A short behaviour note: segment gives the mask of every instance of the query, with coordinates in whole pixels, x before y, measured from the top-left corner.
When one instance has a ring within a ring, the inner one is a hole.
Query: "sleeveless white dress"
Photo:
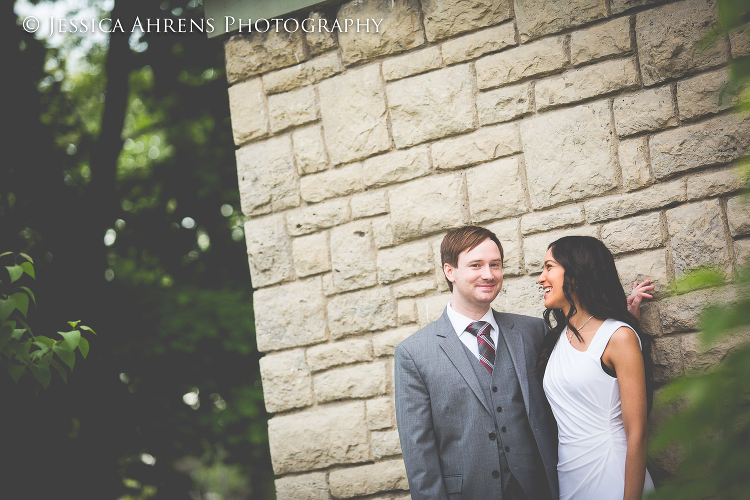
[[[620,394],[618,380],[605,373],[601,365],[600,359],[613,333],[621,326],[631,327],[625,323],[608,318],[599,328],[586,351],[579,351],[570,344],[567,337],[567,327],[561,334],[551,354],[543,379],[543,387],[558,425],[559,445],[558,471],[560,500],[622,500],[624,493],[625,464],[627,443],[622,418]],[[644,493],[653,489],[652,479],[646,470]]]

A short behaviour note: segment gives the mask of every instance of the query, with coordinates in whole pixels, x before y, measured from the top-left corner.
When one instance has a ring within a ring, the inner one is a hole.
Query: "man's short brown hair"
[[[467,250],[472,250],[488,238],[496,244],[500,252],[501,260],[504,259],[504,255],[502,246],[496,235],[491,231],[485,228],[476,226],[464,226],[459,228],[452,230],[445,236],[441,244],[441,264],[443,268],[446,263],[453,267],[457,267],[459,254]],[[452,284],[446,277],[451,293],[453,288]]]

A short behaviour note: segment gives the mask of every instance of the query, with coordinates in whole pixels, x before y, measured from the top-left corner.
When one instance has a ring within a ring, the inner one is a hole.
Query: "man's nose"
[[[494,278],[493,274],[492,274],[490,266],[489,265],[487,266],[483,266],[482,271],[482,278],[486,280],[493,280]]]

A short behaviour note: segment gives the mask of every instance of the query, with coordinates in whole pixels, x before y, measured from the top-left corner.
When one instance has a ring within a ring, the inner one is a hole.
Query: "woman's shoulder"
[[[634,348],[640,351],[642,347],[640,339],[634,328],[630,325],[624,322],[612,319],[608,319],[605,323],[609,322],[609,345],[617,349]]]

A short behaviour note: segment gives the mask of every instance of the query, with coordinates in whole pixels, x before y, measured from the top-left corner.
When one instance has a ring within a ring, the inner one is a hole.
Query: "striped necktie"
[[[495,360],[495,345],[490,335],[491,327],[490,323],[483,321],[476,321],[467,326],[466,331],[473,335],[477,338],[479,354],[479,359],[491,375]]]

